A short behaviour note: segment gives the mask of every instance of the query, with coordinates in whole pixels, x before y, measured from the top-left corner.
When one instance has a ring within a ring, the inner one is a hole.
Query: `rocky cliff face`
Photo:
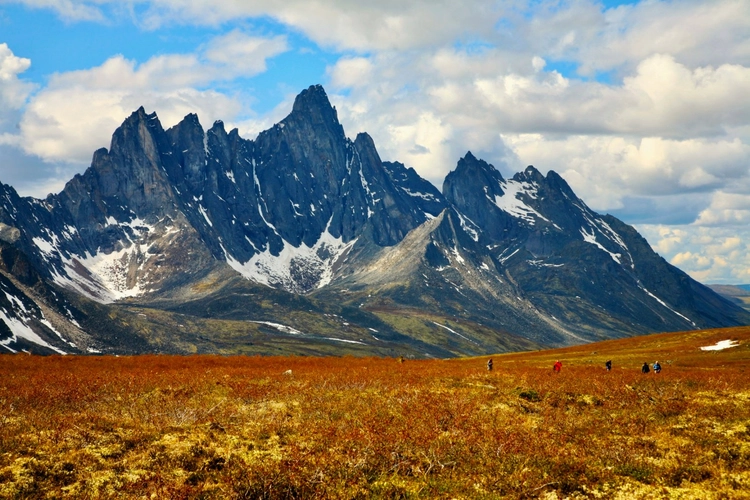
[[[60,194],[41,200],[19,197],[11,187],[0,184],[0,233],[5,246],[21,253],[42,280],[74,293],[81,308],[104,314],[100,307],[150,306],[203,318],[220,317],[250,324],[287,324],[296,306],[268,312],[262,294],[291,305],[302,294],[317,302],[298,305],[324,323],[347,308],[362,332],[387,329],[392,341],[431,355],[475,354],[532,345],[561,345],[599,338],[659,331],[731,325],[748,322],[747,314],[663,261],[633,229],[614,218],[593,213],[554,171],[544,176],[531,166],[507,180],[492,166],[468,153],[445,179],[442,193],[403,164],[382,161],[367,133],[348,139],[322,87],[313,86],[299,94],[288,117],[250,141],[217,122],[204,131],[196,115],[189,115],[173,128],[164,131],[156,115],[138,109],[115,132],[109,149],[96,151],[90,169],[74,177]],[[432,338],[425,345],[401,321],[415,310],[429,316],[418,327]],[[132,350],[149,350],[154,340],[128,340]],[[5,341],[11,338],[9,304],[5,304]],[[247,297],[248,308],[237,308],[237,294]],[[68,338],[61,334],[58,349],[69,348]],[[5,292],[22,303],[24,291]],[[122,326],[119,335],[127,338],[130,326]],[[324,328],[315,320],[309,328]]]

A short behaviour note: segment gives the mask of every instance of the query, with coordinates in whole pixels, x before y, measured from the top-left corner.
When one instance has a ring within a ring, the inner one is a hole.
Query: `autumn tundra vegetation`
[[[444,360],[339,357],[165,356],[114,357],[1,355],[0,359],[0,498],[606,498],[750,498],[750,327],[644,336],[563,349],[492,356],[495,369],[487,371],[487,357]],[[641,365],[659,360],[663,372],[642,374]],[[723,341],[725,349],[700,350]],[[563,364],[559,374],[551,369],[557,359]],[[608,358],[614,363],[610,372],[604,368]]]

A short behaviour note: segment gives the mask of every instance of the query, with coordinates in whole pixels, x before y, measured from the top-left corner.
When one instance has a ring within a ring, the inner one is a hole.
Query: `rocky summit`
[[[554,171],[545,176],[532,166],[508,179],[488,163],[467,152],[439,189],[399,162],[383,162],[369,134],[348,138],[322,86],[312,86],[297,96],[290,115],[251,141],[217,121],[206,131],[193,113],[166,131],[156,115],[139,108],[114,132],[109,149],[95,151],[90,169],[70,180],[62,191],[43,200],[19,196],[12,187],[0,183],[0,349],[7,352],[64,353],[110,353],[335,354],[449,357],[568,345],[639,334],[749,324],[750,315],[660,258],[634,229],[613,217],[594,213]]]

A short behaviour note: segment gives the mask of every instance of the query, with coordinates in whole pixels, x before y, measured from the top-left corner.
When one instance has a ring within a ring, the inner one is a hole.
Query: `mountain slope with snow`
[[[45,285],[80,308],[78,316],[17,286],[17,275],[8,271],[1,295],[2,346],[34,344],[50,352],[86,352],[101,345],[139,352],[213,350],[212,340],[180,323],[175,313],[210,321],[230,321],[232,332],[285,326],[275,333],[303,332],[294,342],[336,342],[383,354],[400,345],[416,355],[474,354],[540,345],[563,345],[648,332],[736,325],[750,322],[749,314],[685,275],[656,255],[635,230],[616,219],[593,212],[554,171],[544,176],[532,166],[506,180],[495,167],[468,153],[446,178],[441,192],[402,163],[381,161],[371,137],[364,133],[348,139],[322,87],[313,85],[298,96],[289,115],[253,140],[242,139],[236,129],[227,132],[220,120],[205,131],[194,113],[166,131],[156,115],[139,108],[114,132],[109,149],[95,151],[91,167],[69,181],[62,192],[42,200],[20,197],[11,187],[0,184],[0,238],[27,261]],[[345,318],[347,335],[337,335],[330,314]],[[121,318],[114,330],[107,331],[107,318]]]

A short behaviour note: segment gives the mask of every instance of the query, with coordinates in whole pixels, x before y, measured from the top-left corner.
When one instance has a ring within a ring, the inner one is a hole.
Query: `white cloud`
[[[225,35],[217,37],[210,41],[204,52],[205,59],[211,63],[215,64],[224,72],[222,77],[227,80],[239,76],[245,77],[266,72],[266,60],[289,50],[286,37],[280,36],[269,38],[256,37],[234,30]]]
[[[88,163],[94,150],[108,145],[112,133],[131,112],[141,106],[157,111],[164,128],[175,124],[188,113],[196,112],[206,126],[210,126],[216,119],[233,120],[242,112],[242,104],[235,98],[211,89],[199,90],[202,86],[242,76],[252,76],[264,70],[267,59],[287,50],[286,38],[282,37],[268,39],[246,36],[238,31],[210,40],[202,53],[190,54],[158,55],[139,65],[121,56],[114,56],[98,67],[54,75],[47,86],[31,98],[21,122],[22,146],[28,152],[49,161],[61,161],[82,164]]]
[[[392,141],[388,149],[398,149],[401,155],[396,158],[420,171],[429,173],[433,170],[435,163],[450,165],[457,160],[447,143],[447,139],[452,136],[452,127],[437,116],[429,112],[420,113],[411,123],[389,126],[388,133]]]
[[[706,67],[690,70],[669,56],[655,55],[641,63],[634,74],[625,78],[622,85],[616,86],[565,78],[555,71],[539,71],[535,74],[504,72],[498,62],[489,57],[483,64],[495,69],[496,76],[486,77],[441,79],[427,89],[439,101],[435,103],[443,112],[460,112],[458,108],[471,109],[472,113],[480,112],[486,119],[486,125],[502,131],[562,133],[591,133],[624,134],[640,136],[680,137],[710,136],[724,133],[727,128],[750,123],[750,102],[740,96],[750,95],[750,68],[734,65],[724,65],[717,68]],[[477,59],[467,54],[465,59]],[[428,81],[426,74],[421,81]]]
[[[750,195],[747,190],[742,194],[738,194],[728,193],[724,191],[718,191],[714,193],[710,205],[701,211],[695,222],[695,226],[707,226],[735,227],[739,226],[744,227],[750,226]]]
[[[708,227],[693,225],[683,226],[676,228],[659,225],[640,225],[636,228],[645,236],[654,249],[672,264],[678,267],[700,282],[707,283],[750,283],[750,232],[747,228]]]
[[[344,57],[338,61],[334,67],[330,70],[331,83],[334,88],[353,88],[366,86],[372,84],[373,65],[368,58],[360,57]]]
[[[369,51],[373,50],[404,49],[440,44],[449,44],[461,36],[492,38],[495,32],[495,25],[504,13],[524,3],[516,0],[474,0],[469,6],[450,0],[415,0],[408,2],[397,0],[381,0],[377,2],[363,2],[355,0],[227,0],[220,2],[213,0],[84,0],[74,2],[70,0],[20,0],[29,7],[53,9],[65,20],[102,20],[107,17],[122,15],[133,17],[147,29],[155,30],[161,27],[180,23],[203,26],[219,26],[227,22],[267,16],[298,30],[320,45],[345,50]]]
[[[507,135],[502,137],[518,157],[545,170],[552,169],[564,176],[576,192],[594,208],[601,210],[621,209],[623,198],[630,196],[660,196],[697,191],[708,191],[724,186],[733,185],[749,178],[750,146],[735,138],[728,140],[698,139],[674,140],[655,137],[633,138],[613,136],[592,136],[546,137],[541,134]]]
[[[539,71],[543,70],[546,65],[546,61],[542,58],[538,56],[534,56],[532,59],[532,66],[535,72],[539,72]]]
[[[16,56],[5,42],[0,44],[0,133],[7,124],[7,122],[15,119],[18,110],[22,107],[30,93],[34,89],[32,85],[20,79],[19,75],[26,71],[30,67],[31,63],[29,59]]]
[[[156,0],[149,2],[131,2],[149,5],[142,22],[152,29],[176,22],[204,25],[219,25],[227,21],[267,15],[302,32],[318,44],[343,50],[368,51],[372,50],[405,49],[451,42],[462,35],[492,37],[495,23],[500,19],[504,6],[517,2],[498,2],[491,0],[476,0],[469,9],[463,4],[447,0],[418,0],[407,2],[396,0],[381,0],[377,2],[362,2],[355,0],[289,0],[282,2],[271,0],[230,0],[222,2],[203,0],[184,2],[173,0]]]
[[[750,19],[746,0],[682,0],[678,2],[653,0],[624,5],[604,11],[597,3],[586,1],[554,2],[541,2],[529,8],[527,14],[530,20],[517,35],[524,38],[524,45],[534,48],[537,52],[548,55],[547,59],[571,61],[578,63],[581,74],[592,76],[600,72],[630,73],[642,61],[656,54],[670,54],[688,67],[729,64],[750,65]]]
[[[622,66],[626,68],[657,53],[670,54],[688,66],[695,67],[728,63],[750,65],[750,17],[746,0],[715,0],[708,2],[697,0],[687,0],[679,2],[654,1],[622,6],[607,12],[604,17],[604,24],[598,27],[599,31],[578,51],[584,74],[613,69]]]
[[[398,50],[453,44],[457,39],[482,40],[488,43],[547,54],[554,58],[579,61],[585,75],[621,67],[632,70],[634,65],[656,53],[669,53],[692,66],[727,63],[750,64],[750,25],[746,0],[722,0],[644,1],[604,11],[599,3],[592,0],[531,2],[519,0],[477,0],[468,4],[446,0],[432,0],[361,2],[357,0],[227,0],[220,2],[212,0],[19,0],[30,7],[51,9],[67,20],[100,20],[119,15],[133,17],[149,30],[180,23],[203,26],[219,26],[225,23],[267,16],[302,32],[319,44],[343,50],[371,51]]]
[[[750,94],[750,68],[737,65],[724,64],[718,67],[699,67],[691,71],[685,66],[676,62],[671,55],[653,55],[639,65],[635,76],[625,78],[620,102],[628,104],[615,110],[617,123],[610,124],[611,130],[635,133],[658,133],[664,136],[714,135],[723,133],[727,127],[750,123],[750,101],[742,97]]]
[[[92,2],[84,0],[23,0],[19,2],[31,8],[41,8],[55,10],[63,20],[71,22],[78,21],[103,21],[105,17],[100,9],[96,4],[104,2]]]
[[[249,118],[233,122],[232,126],[236,127],[240,136],[244,138],[252,140],[256,138],[259,133],[269,129],[288,115],[292,108],[296,93],[289,93],[286,98],[271,110],[262,115]]]

